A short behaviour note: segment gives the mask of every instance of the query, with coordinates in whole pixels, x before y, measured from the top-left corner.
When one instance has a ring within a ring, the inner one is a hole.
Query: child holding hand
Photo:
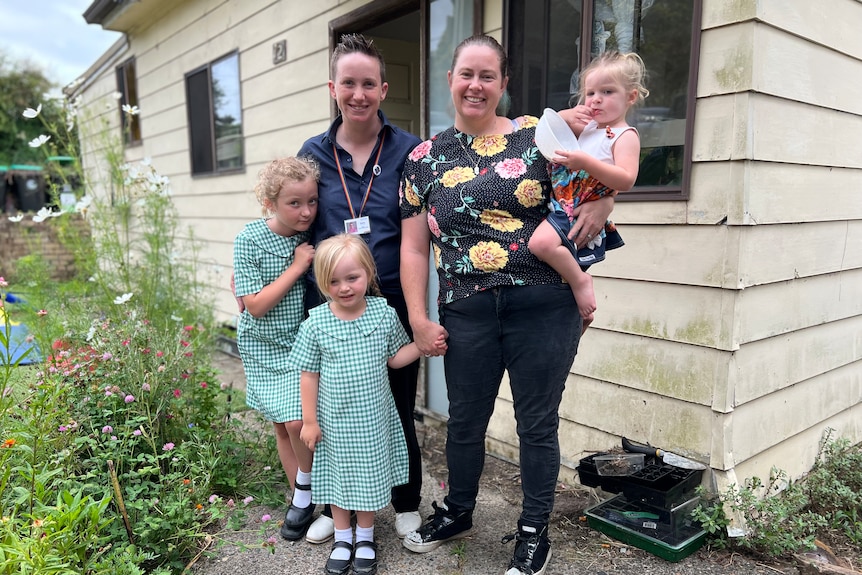
[[[247,381],[247,404],[273,423],[279,457],[283,468],[295,490],[279,533],[287,540],[299,540],[311,521],[314,508],[310,493],[312,453],[299,438],[301,428],[300,371],[289,366],[288,357],[304,314],[305,275],[311,264],[315,250],[308,242],[308,231],[317,213],[319,168],[312,159],[290,157],[275,160],[261,170],[254,192],[268,216],[246,225],[234,241],[234,273],[235,295],[243,304],[237,330],[237,342]]]
[[[374,513],[390,503],[392,487],[408,482],[408,456],[405,438],[389,385],[387,367],[397,369],[418,360],[420,353],[415,343],[411,343],[396,313],[379,294],[376,285],[376,268],[369,247],[359,236],[341,233],[318,244],[314,260],[314,273],[318,288],[328,301],[312,309],[307,320],[302,324],[290,357],[292,364],[300,370],[303,420],[301,439],[313,452],[312,491],[314,503],[330,503],[335,527],[335,540],[325,567],[326,574],[341,575],[348,573],[371,575],[377,572],[377,547],[374,541]],[[349,511],[355,510],[357,523],[354,546]]]
[[[590,63],[581,75],[580,100],[584,103],[562,114],[578,137],[580,149],[575,151],[557,150],[556,163],[549,164],[553,189],[552,212],[536,230],[529,241],[530,252],[551,266],[571,285],[585,329],[593,320],[596,304],[592,278],[586,271],[589,266],[603,260],[605,251],[621,247],[623,242],[612,222],[608,221],[598,237],[587,236],[588,245],[578,247],[569,237],[575,217],[573,212],[581,203],[629,190],[637,179],[640,156],[640,140],[636,129],[626,123],[626,116],[630,108],[643,100],[649,94],[644,85],[645,69],[642,59],[635,53],[611,52],[604,53]]]

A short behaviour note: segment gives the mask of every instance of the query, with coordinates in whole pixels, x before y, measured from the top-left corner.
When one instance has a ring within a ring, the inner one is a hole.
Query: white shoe
[[[306,542],[313,544],[321,544],[333,537],[335,528],[333,518],[321,514],[309,527],[306,533]]]
[[[419,529],[422,523],[421,517],[418,511],[410,511],[412,512],[396,513],[395,527],[397,536],[403,539],[408,534]]]

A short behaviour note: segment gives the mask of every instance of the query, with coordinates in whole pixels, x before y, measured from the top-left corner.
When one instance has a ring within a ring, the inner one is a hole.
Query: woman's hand
[[[418,326],[412,325],[414,340],[420,352],[427,357],[432,356],[444,356],[448,348],[446,341],[448,337],[448,333],[443,326],[430,320],[426,320]]]
[[[304,422],[300,434],[300,439],[312,453],[315,451],[316,444],[321,440],[322,436],[318,422]]]
[[[576,218],[570,231],[568,236],[579,248],[585,246],[591,239],[599,234],[604,227],[607,220],[613,210],[614,204],[614,200],[613,196],[606,196],[597,200],[583,203],[574,209],[573,213]]]

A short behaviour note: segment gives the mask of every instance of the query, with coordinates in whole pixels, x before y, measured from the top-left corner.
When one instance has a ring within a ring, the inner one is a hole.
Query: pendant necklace
[[[455,129],[455,136],[464,152],[468,161],[473,161],[470,153],[462,140],[461,136],[468,137],[465,133]],[[479,161],[478,154],[477,155],[477,160],[474,164],[473,171],[475,175],[479,175],[479,169],[478,165]]]

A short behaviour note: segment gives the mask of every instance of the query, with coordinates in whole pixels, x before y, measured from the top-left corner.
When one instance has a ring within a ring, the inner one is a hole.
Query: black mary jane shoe
[[[284,521],[280,529],[280,533],[283,538],[290,541],[294,541],[301,538],[311,523],[315,506],[312,502],[306,508],[300,508],[295,506],[291,503],[286,513]],[[312,489],[310,485],[295,484],[295,489],[304,491]]]
[[[345,560],[334,559],[330,556],[327,560],[325,566],[325,572],[329,575],[349,575],[351,564],[351,559],[349,558]],[[343,548],[349,550],[352,559],[353,553],[353,545],[345,541],[335,541],[332,546],[332,550],[339,548]]]
[[[357,550],[362,547],[368,547],[374,550],[375,554],[375,557],[371,559],[367,559],[354,556],[353,563],[353,573],[356,575],[376,575],[378,566],[377,552],[378,548],[376,543],[372,541],[356,541],[355,548]]]

